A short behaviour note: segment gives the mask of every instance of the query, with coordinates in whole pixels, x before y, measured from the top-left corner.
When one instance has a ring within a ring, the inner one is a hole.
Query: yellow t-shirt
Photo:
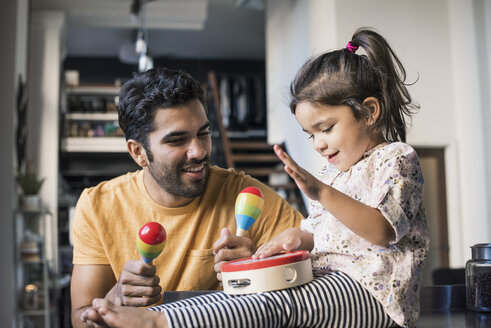
[[[140,259],[136,244],[139,230],[142,225],[150,221],[157,221],[163,225],[167,233],[167,238],[164,250],[153,262],[157,269],[157,274],[160,278],[160,284],[164,291],[187,290],[208,290],[217,289],[219,285],[214,268],[213,243],[219,238],[221,229],[227,226],[233,234],[236,230],[234,207],[236,197],[242,189],[248,186],[258,187],[263,193],[265,205],[261,214],[248,231],[251,239],[257,247],[289,227],[299,227],[302,215],[291,207],[273,190],[251,177],[232,170],[227,170],[213,166],[205,193],[186,206],[175,208],[162,207],[152,200],[147,192],[143,182],[143,171],[132,172],[84,190],[78,201],[72,225],[73,255],[73,264],[87,265],[109,264],[118,280],[126,261]]]

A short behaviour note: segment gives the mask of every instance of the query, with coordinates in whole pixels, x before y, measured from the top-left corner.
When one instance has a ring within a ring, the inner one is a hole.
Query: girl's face
[[[378,144],[381,140],[378,138],[372,138],[370,131],[367,127],[367,121],[363,120],[357,121],[352,113],[351,109],[347,106],[314,105],[308,102],[302,102],[297,105],[295,115],[297,120],[303,129],[309,136],[313,143],[315,150],[325,158],[340,171],[346,171],[360,160],[366,151]]]

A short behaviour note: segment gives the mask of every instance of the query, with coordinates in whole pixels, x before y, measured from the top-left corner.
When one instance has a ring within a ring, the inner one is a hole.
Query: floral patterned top
[[[356,200],[379,210],[395,230],[395,239],[385,247],[372,244],[351,231],[339,221],[317,201],[311,201],[309,217],[301,222],[302,229],[312,233],[314,238],[314,246],[311,256],[315,274],[323,274],[334,271],[342,271],[360,283],[380,302],[389,316],[400,326],[411,326],[419,316],[419,296],[421,273],[429,246],[429,233],[423,203],[423,177],[416,151],[406,143],[397,142],[381,144],[367,151],[360,161],[343,173],[330,164],[321,171],[319,179]]]

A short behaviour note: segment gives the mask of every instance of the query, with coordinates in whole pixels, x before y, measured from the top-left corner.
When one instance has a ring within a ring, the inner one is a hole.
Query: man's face
[[[211,141],[210,137],[209,124],[205,111],[200,101],[196,99],[182,105],[157,110],[154,119],[154,130],[148,136],[148,146],[153,158],[148,164],[148,168],[152,177],[165,193],[180,197],[193,198],[203,194],[206,188],[210,170]]]

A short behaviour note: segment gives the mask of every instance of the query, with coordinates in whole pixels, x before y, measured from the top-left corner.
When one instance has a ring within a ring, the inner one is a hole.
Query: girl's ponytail
[[[397,56],[384,38],[379,34],[367,28],[359,28],[353,35],[350,45],[352,47],[361,47],[365,52],[369,62],[373,69],[379,83],[380,93],[377,97],[381,103],[382,109],[379,120],[384,129],[383,133],[389,141],[406,140],[406,121],[405,116],[410,117],[419,106],[413,103],[409,92],[406,87],[406,71]]]

